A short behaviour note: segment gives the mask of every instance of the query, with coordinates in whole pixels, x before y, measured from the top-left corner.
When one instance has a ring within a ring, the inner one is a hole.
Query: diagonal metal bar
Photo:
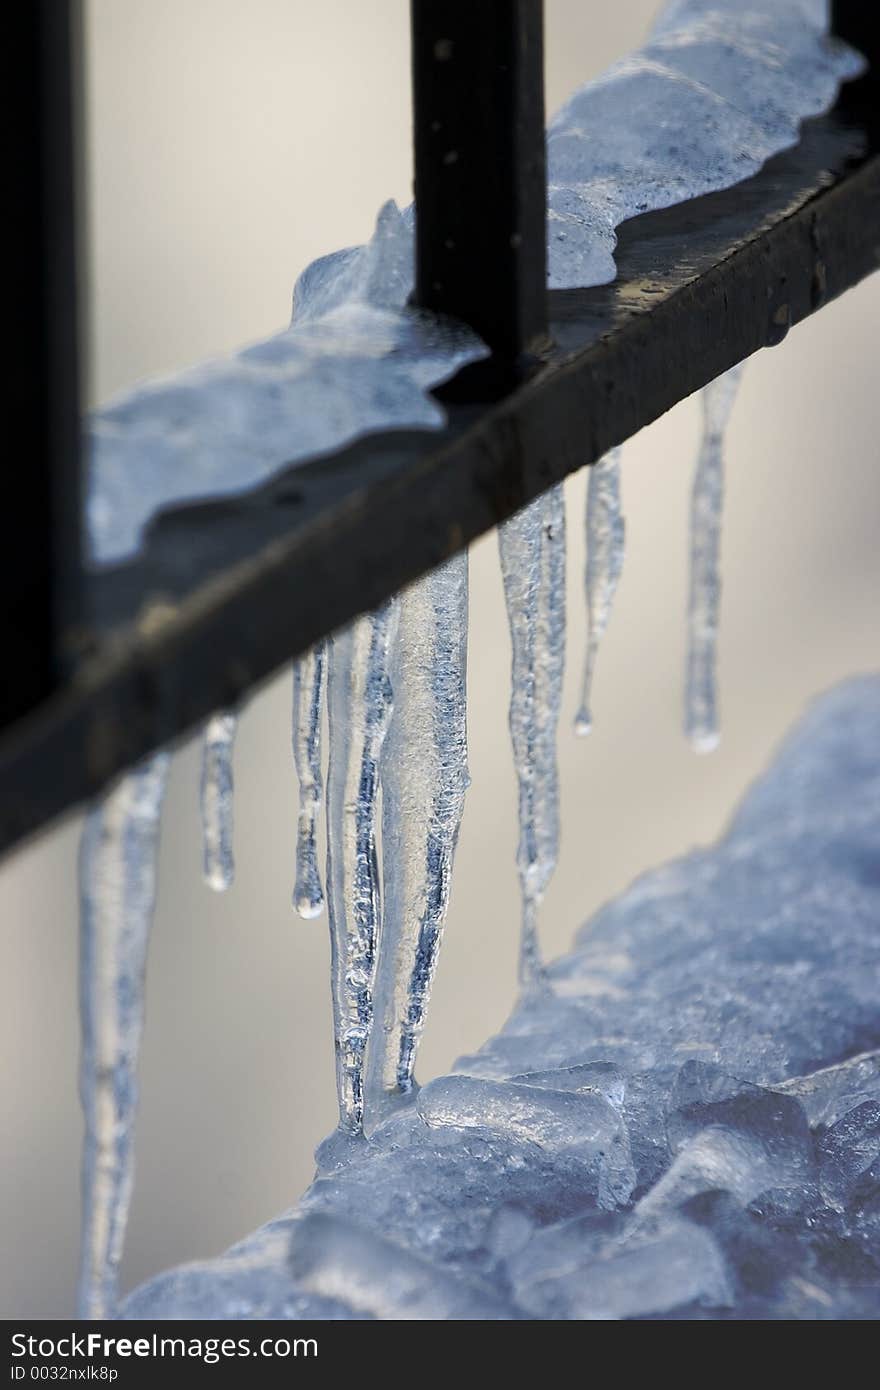
[[[8,847],[86,797],[148,751],[174,739],[258,683],[318,638],[376,603],[509,515],[554,482],[595,459],[745,356],[781,340],[789,328],[880,266],[880,157],[873,119],[848,110],[807,124],[798,147],[771,161],[756,177],[730,190],[633,220],[620,229],[617,281],[610,286],[549,295],[554,344],[529,379],[499,403],[451,405],[445,432],[374,435],[334,457],[296,468],[245,500],[182,508],[157,520],[140,561],[92,578],[89,597],[95,648],[70,684],[0,740],[0,847]]]

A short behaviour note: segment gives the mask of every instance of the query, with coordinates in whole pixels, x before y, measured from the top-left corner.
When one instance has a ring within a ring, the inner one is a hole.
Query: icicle
[[[721,375],[701,392],[703,415],[703,433],[692,486],[690,521],[690,566],[688,612],[688,641],[684,723],[686,735],[697,752],[709,752],[717,746],[719,737],[716,678],[717,642],[721,586],[719,566],[721,521],[723,500],[723,453],[725,432],[742,373],[741,365]]]
[[[160,752],[124,778],[87,817],[80,852],[80,997],[82,1044],[80,1090],[85,1122],[83,1177],[83,1218],[78,1316],[93,1319],[113,1316],[118,1290],[118,1273],[132,1188],[134,1123],[137,1109],[137,1065],[143,1022],[146,953],[154,906],[159,822],[170,755]]]
[[[201,783],[201,809],[203,833],[203,872],[206,885],[217,891],[226,891],[234,880],[233,830],[234,793],[233,754],[237,723],[236,714],[227,711],[215,715],[207,722],[204,735]]]
[[[425,1019],[450,893],[453,862],[467,788],[466,671],[468,599],[468,559],[464,551],[405,590],[400,597],[400,616],[391,669],[394,709],[382,756],[384,904],[375,993],[377,1021],[368,1052],[368,1107],[377,1114],[384,1099],[412,1090],[416,1055]]]
[[[620,501],[620,448],[615,448],[588,470],[586,514],[586,532],[587,552],[585,576],[588,628],[587,643],[580,708],[575,718],[575,732],[581,736],[587,735],[592,728],[591,694],[597,651],[606,629],[623,565],[625,530]]]
[[[300,916],[308,920],[317,917],[323,908],[324,898],[317,858],[316,828],[323,798],[323,783],[321,765],[321,726],[323,715],[326,667],[326,643],[321,641],[295,663],[293,675],[293,751],[299,783],[299,804],[296,861],[296,874],[293,903]]]
[[[524,988],[539,984],[543,976],[537,933],[537,910],[556,865],[559,835],[558,779],[556,756],[556,736],[563,684],[565,635],[565,517],[562,485],[557,484],[499,528],[499,548],[512,647],[512,683],[509,721],[519,788],[519,844],[517,858],[522,900],[522,930],[519,979]]]
[[[392,601],[371,614],[361,617],[331,639],[329,671],[329,725],[327,890],[331,940],[331,974],[340,1129],[354,1136],[363,1131],[363,1066],[372,1023],[375,955],[380,915],[380,894],[376,849],[376,834],[380,755],[391,712],[392,696],[389,674],[390,652],[398,616],[398,602]]]

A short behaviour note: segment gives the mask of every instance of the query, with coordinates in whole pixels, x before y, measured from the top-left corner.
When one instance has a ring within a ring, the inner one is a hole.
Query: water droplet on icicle
[[[702,390],[703,432],[692,485],[690,520],[690,559],[684,727],[687,738],[698,753],[712,751],[718,744],[720,735],[717,692],[717,647],[721,589],[720,550],[724,481],[723,470],[725,433],[743,370],[740,364],[716,379]]]
[[[331,942],[331,976],[340,1130],[353,1137],[363,1131],[363,1073],[366,1049],[373,1021],[373,987],[381,902],[376,846],[380,755],[393,705],[388,665],[398,616],[398,602],[394,599],[333,636],[330,643],[328,694],[329,755],[327,804],[328,828],[327,892]]]
[[[539,986],[543,978],[537,927],[538,908],[556,865],[559,845],[559,807],[556,739],[562,692],[565,650],[565,514],[562,484],[554,486],[499,528],[499,548],[512,647],[511,699],[509,721],[519,792],[519,842],[517,860],[521,891],[522,925],[519,976],[524,989]]]
[[[233,830],[234,802],[233,752],[237,726],[236,715],[227,711],[214,715],[208,722],[204,731],[201,783],[201,811],[203,834],[203,873],[206,884],[216,891],[226,891],[234,881]]]
[[[449,901],[454,857],[468,784],[467,751],[466,666],[468,605],[468,559],[465,551],[403,590],[391,668],[394,708],[382,755],[383,830],[382,835],[384,903],[375,992],[376,1019],[368,1056],[368,1105],[372,1114],[381,1114],[384,1101],[413,1090],[416,1055],[424,1024]]]
[[[147,948],[154,908],[160,815],[170,756],[161,752],[124,777],[87,816],[80,851],[80,1010],[82,1041],[80,1092],[85,1124],[82,1188],[83,1216],[78,1304],[81,1319],[112,1318],[118,1295],[118,1278],[133,1181],[133,1143],[138,1094],[137,1070],[144,1015],[144,986]]]
[[[327,644],[322,640],[295,663],[293,674],[293,752],[299,783],[299,803],[296,852],[296,872],[293,903],[299,915],[308,920],[319,917],[324,905],[324,897],[317,857],[317,823],[323,800],[323,782],[321,766],[321,731],[325,696]]]
[[[588,470],[586,513],[586,557],[585,584],[588,631],[581,700],[575,719],[575,731],[580,736],[586,736],[592,729],[591,699],[592,685],[598,649],[607,627],[624,560],[625,527],[621,511],[620,488],[620,448],[615,448]]]

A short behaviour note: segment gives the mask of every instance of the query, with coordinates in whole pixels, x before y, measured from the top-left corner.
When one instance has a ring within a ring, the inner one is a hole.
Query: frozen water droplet
[[[368,1067],[370,1105],[412,1090],[416,1055],[424,1023],[450,895],[454,857],[469,779],[467,765],[466,669],[468,600],[468,559],[464,551],[404,590],[399,599],[400,613],[391,666],[394,708],[382,756],[384,910],[376,982],[376,1009],[379,1025],[373,1034]]]
[[[366,1050],[373,1021],[373,983],[380,918],[380,888],[376,844],[380,755],[392,709],[392,693],[389,674],[391,648],[398,619],[398,602],[394,600],[354,622],[331,638],[328,691],[329,736],[327,888],[331,943],[331,978],[340,1127],[355,1134],[364,1127],[363,1073]]]
[[[321,728],[324,708],[326,661],[326,643],[321,641],[295,663],[293,675],[293,751],[299,783],[299,805],[296,854],[296,873],[293,903],[299,915],[306,920],[317,918],[323,909],[324,897],[317,857],[317,822],[323,799],[323,782],[321,766]]]
[[[144,985],[147,949],[155,899],[156,863],[161,808],[170,757],[163,753],[152,757],[122,779],[86,819],[80,851],[80,1011],[82,1038],[80,1092],[85,1122],[82,1237],[78,1305],[81,1319],[114,1317],[118,1288],[118,1277],[133,1181],[133,1143],[138,1094],[137,1071],[144,1014]]]
[[[623,565],[625,533],[620,500],[620,448],[615,448],[588,470],[586,513],[586,535],[587,555],[585,575],[588,633],[582,689],[581,705],[575,718],[575,731],[578,736],[586,736],[593,729],[590,709],[593,677],[599,645],[606,630]]]
[[[216,891],[225,891],[232,885],[234,877],[233,830],[234,800],[233,753],[237,724],[236,715],[228,711],[211,717],[205,729],[201,781],[201,809],[203,832],[203,871],[206,884]]]
[[[685,704],[685,732],[696,752],[706,753],[717,747],[720,738],[717,693],[717,645],[721,590],[720,567],[721,522],[723,499],[723,454],[725,433],[742,374],[742,366],[737,366],[711,383],[702,391],[703,433],[692,486],[690,525],[690,565],[688,611],[688,641]]]
[[[556,865],[559,841],[558,773],[556,743],[565,659],[565,515],[563,487],[558,483],[498,528],[499,547],[512,650],[511,696],[509,721],[519,793],[519,843],[517,857],[522,906],[522,922],[519,979],[524,988],[539,987],[543,974],[538,936],[538,908]]]

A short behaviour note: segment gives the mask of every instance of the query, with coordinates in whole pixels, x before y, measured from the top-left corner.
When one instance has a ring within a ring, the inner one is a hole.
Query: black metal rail
[[[56,686],[68,666],[67,634],[76,624],[80,584],[80,499],[79,486],[74,144],[76,55],[79,44],[79,5],[65,0],[30,0],[29,4],[10,6],[4,18],[6,48],[12,58],[5,78],[13,90],[8,110],[14,113],[15,129],[9,131],[6,182],[13,241],[5,292],[14,332],[7,339],[10,438],[28,443],[9,481],[0,526],[0,593],[3,597],[3,673],[0,682],[0,728],[33,707]]]
[[[880,147],[871,82],[856,83],[837,112],[806,125],[799,145],[736,188],[630,221],[620,229],[617,281],[609,286],[546,296],[550,341],[531,363],[522,355],[540,330],[524,295],[500,279],[497,304],[512,294],[495,343],[497,361],[517,364],[522,379],[500,399],[481,404],[474,396],[510,386],[510,374],[444,391],[450,421],[443,432],[399,432],[369,437],[333,457],[298,466],[246,498],[178,508],[155,520],[138,561],[86,578],[81,622],[91,641],[75,673],[0,737],[0,849],[7,848],[95,792],[128,765],[195,726],[215,709],[232,703],[318,638],[381,600],[517,510],[554,482],[598,457],[739,360],[782,339],[789,328],[880,266]],[[480,286],[466,272],[456,285],[460,312]],[[419,264],[428,265],[431,253],[422,226]],[[459,236],[478,235],[464,220]]]

